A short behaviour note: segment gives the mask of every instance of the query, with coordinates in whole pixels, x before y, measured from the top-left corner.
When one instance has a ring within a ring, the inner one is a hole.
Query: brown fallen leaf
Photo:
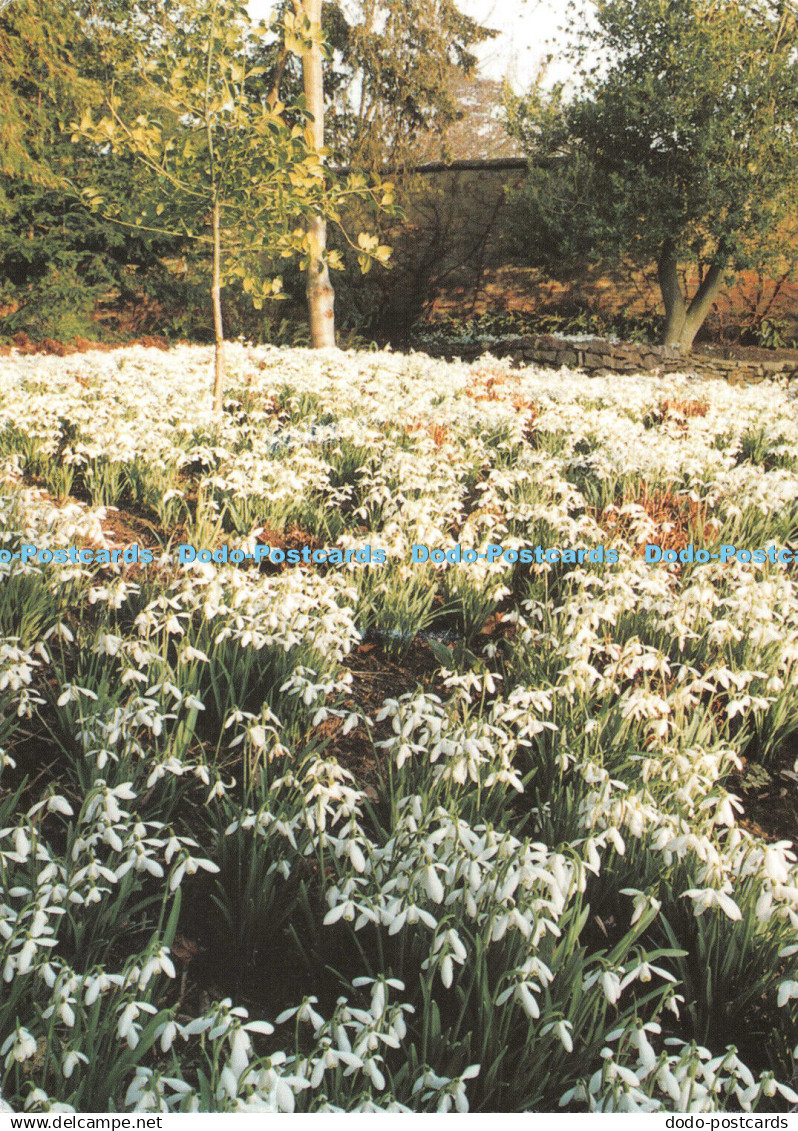
[[[205,949],[190,939],[182,935],[176,935],[171,948],[171,955],[187,965]]]

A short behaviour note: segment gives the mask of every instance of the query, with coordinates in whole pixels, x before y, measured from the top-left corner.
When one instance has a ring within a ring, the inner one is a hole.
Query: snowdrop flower
[[[658,912],[661,907],[661,901],[646,893],[632,888],[620,889],[620,894],[628,895],[632,896],[634,901],[633,908],[633,913],[630,921],[630,925],[634,925],[649,907]]]
[[[696,916],[700,916],[709,908],[719,908],[731,921],[739,921],[742,917],[742,913],[739,907],[731,897],[726,892],[708,888],[702,889],[691,889],[682,893],[682,897],[692,898]]]
[[[275,1020],[275,1024],[279,1025],[295,1016],[299,1022],[310,1023],[315,1031],[321,1029],[324,1024],[324,1019],[313,1009],[313,1005],[318,1003],[317,997],[313,996],[309,996],[304,999],[302,1004],[297,1007],[290,1008],[280,1013]]]
[[[790,999],[798,998],[798,982],[793,980],[784,980],[779,985],[777,999],[777,1003],[779,1007],[785,1006]]]
[[[67,1079],[73,1075],[75,1069],[80,1062],[88,1064],[89,1060],[85,1054],[79,1051],[72,1050],[65,1055],[62,1061],[62,1074]]]
[[[6,1039],[0,1048],[0,1056],[5,1056],[5,1066],[7,1071],[14,1062],[21,1063],[35,1056],[38,1047],[36,1039],[24,1026],[19,1026]]]
[[[613,970],[604,970],[599,977],[599,982],[606,998],[610,1004],[615,1004],[619,999],[621,992],[621,982],[619,977]]]
[[[543,1026],[541,1030],[541,1034],[553,1031],[560,1041],[566,1053],[571,1053],[573,1050],[573,1040],[571,1035],[573,1028],[572,1024],[566,1020],[560,1020],[555,1022],[551,1022]]]
[[[139,1042],[139,1030],[141,1026],[136,1024],[137,1018],[144,1012],[151,1014],[157,1013],[157,1009],[148,1002],[131,1002],[121,1008],[117,1029],[117,1034],[120,1039],[125,1040],[131,1049],[135,1049]]]
[[[146,961],[139,976],[138,985],[140,989],[144,989],[154,974],[163,973],[173,980],[176,976],[176,971],[169,954],[168,948],[162,946],[158,951],[149,957]]]
[[[198,858],[193,858],[186,855],[173,871],[169,880],[169,891],[175,891],[180,885],[185,874],[194,875],[200,870],[212,873],[218,873],[220,869],[215,863],[206,859]]]

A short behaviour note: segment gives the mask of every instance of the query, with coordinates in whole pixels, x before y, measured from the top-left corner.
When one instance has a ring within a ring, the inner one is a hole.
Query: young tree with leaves
[[[510,105],[510,125],[526,143],[533,161],[528,182],[518,199],[516,230],[525,234],[527,260],[554,269],[582,264],[591,257],[630,258],[639,263],[655,262],[665,311],[664,343],[688,351],[726,279],[736,270],[767,265],[782,253],[787,224],[798,202],[798,21],[791,0],[596,0],[593,17],[585,23],[572,52],[576,80],[547,94],[539,89]],[[681,270],[691,267],[700,280],[692,295],[682,286]],[[540,155],[557,158],[552,171],[534,167]]]
[[[311,263],[315,251],[305,218],[339,218],[345,199],[384,197],[388,190],[371,190],[364,178],[353,175],[343,182],[328,183],[318,146],[312,145],[303,124],[288,122],[282,103],[251,93],[263,68],[253,63],[259,39],[241,0],[199,0],[180,6],[179,19],[139,63],[139,82],[145,88],[147,108],[131,119],[126,113],[123,94],[110,91],[105,115],[97,122],[89,110],[75,126],[76,136],[90,137],[97,145],[133,155],[143,172],[139,198],[122,202],[87,188],[85,196],[93,205],[130,229],[189,238],[210,251],[212,305],[215,335],[214,406],[218,412],[222,407],[224,330],[220,292],[226,281],[237,278],[257,306],[280,293],[280,278],[263,276],[263,261],[297,256]]]

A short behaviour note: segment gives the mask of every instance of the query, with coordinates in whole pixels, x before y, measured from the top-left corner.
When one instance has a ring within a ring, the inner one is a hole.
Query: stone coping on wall
[[[508,358],[518,365],[535,365],[557,368],[564,367],[581,369],[592,375],[605,375],[615,373],[649,373],[656,375],[677,372],[727,380],[731,384],[754,383],[777,376],[798,378],[798,359],[726,358],[698,352],[682,353],[672,347],[610,341],[603,339],[570,340],[547,335],[509,338],[489,345],[476,343],[447,351],[447,356],[455,355],[464,360],[473,360],[487,353],[498,358]]]

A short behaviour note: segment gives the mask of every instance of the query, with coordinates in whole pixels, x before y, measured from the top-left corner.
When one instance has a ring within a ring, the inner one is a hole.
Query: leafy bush
[[[9,338],[20,331],[37,340],[47,337],[62,341],[70,341],[77,337],[97,338],[98,328],[92,316],[102,289],[102,284],[89,285],[78,273],[74,265],[70,263],[63,267],[51,265],[42,279],[26,287],[9,292],[7,297],[16,309],[0,318],[0,333]]]

